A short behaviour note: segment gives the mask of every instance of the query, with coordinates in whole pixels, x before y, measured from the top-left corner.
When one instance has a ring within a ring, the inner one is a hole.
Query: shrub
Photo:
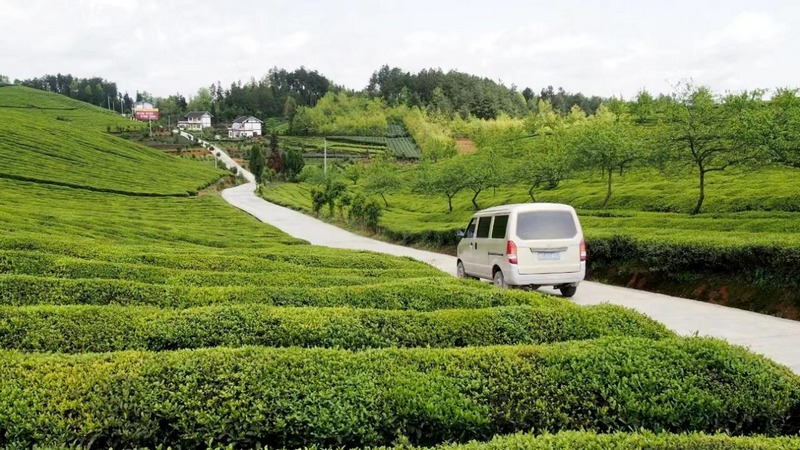
[[[388,445],[400,439],[419,445],[489,438],[496,434],[527,430],[548,431],[576,429],[604,432],[627,430],[725,432],[733,434],[794,434],[800,424],[800,380],[788,371],[760,357],[720,341],[704,339],[665,339],[606,338],[544,346],[489,347],[461,349],[373,350],[363,352],[323,349],[222,348],[158,353],[134,352],[77,355],[27,355],[14,351],[0,351],[0,425],[5,444],[18,447],[66,443],[107,447],[170,446],[197,447],[212,441],[221,445],[295,447],[307,445],[334,446]]]
[[[557,302],[551,305],[522,306],[481,309],[442,310],[431,312],[342,308],[286,308],[252,304],[205,307],[178,310],[130,306],[56,306],[0,307],[0,348],[52,352],[100,352],[124,350],[169,350],[221,346],[259,345],[277,347],[329,347],[349,349],[392,347],[453,347],[510,344],[533,344],[596,338],[609,335],[635,336],[659,339],[675,335],[662,325],[632,310],[606,305],[581,308],[567,303]]]
[[[538,304],[552,302],[544,296],[515,291],[504,291],[479,283],[466,283],[461,280],[445,278],[404,279],[361,286],[307,287],[294,287],[280,286],[268,289],[256,286],[203,287],[153,284],[120,280],[43,278],[21,275],[0,275],[0,305],[15,306],[41,304],[64,305],[78,304],[95,305],[130,305],[172,307],[181,308],[219,304],[248,303],[282,306],[350,306],[360,308],[430,310],[457,308],[481,308],[485,307]]]

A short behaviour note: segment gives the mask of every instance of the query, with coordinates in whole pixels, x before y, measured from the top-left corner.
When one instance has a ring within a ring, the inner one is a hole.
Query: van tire
[[[457,261],[457,267],[456,276],[459,278],[469,278],[466,273],[463,264],[461,260]]]
[[[564,286],[566,287],[562,287],[559,289],[563,297],[569,298],[573,296],[576,292],[577,288],[577,286]]]
[[[504,276],[501,270],[499,269],[498,269],[494,272],[493,277],[493,282],[495,286],[502,289],[507,288],[507,286],[505,282]]]

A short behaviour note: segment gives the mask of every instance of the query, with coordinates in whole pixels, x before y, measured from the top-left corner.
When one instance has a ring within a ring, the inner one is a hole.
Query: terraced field
[[[340,447],[463,444],[472,439],[494,441],[472,447],[501,448],[577,442],[592,446],[614,441],[621,448],[640,448],[643,442],[694,448],[799,446],[800,379],[784,367],[718,340],[679,338],[659,324],[635,312],[615,306],[579,307],[564,300],[533,293],[497,290],[481,283],[455,279],[417,261],[363,252],[314,247],[290,237],[225,204],[216,193],[187,197],[143,197],[128,194],[92,190],[91,170],[73,186],[0,178],[0,445],[13,448],[81,446],[105,448],[158,447]],[[195,186],[207,182],[205,167],[194,162],[199,169],[184,175]],[[168,193],[169,181],[154,180],[154,187]],[[681,435],[677,432],[728,433],[745,437],[699,434]],[[159,165],[143,160],[140,169],[145,172]],[[30,147],[48,146],[31,134]],[[126,156],[115,152],[108,168]]]
[[[109,192],[118,192],[142,195],[189,195],[217,180],[225,173],[208,166],[196,164],[163,154],[107,133],[108,129],[140,127],[140,123],[127,120],[111,112],[67,98],[52,99],[47,93],[19,86],[0,87],[0,136],[0,158],[4,162],[0,167],[0,177],[41,182]]]

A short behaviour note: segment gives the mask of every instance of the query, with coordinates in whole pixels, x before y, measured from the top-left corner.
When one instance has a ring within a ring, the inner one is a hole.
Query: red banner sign
[[[134,110],[134,119],[142,121],[149,121],[158,120],[159,116],[159,112],[158,109],[140,109],[138,110]]]

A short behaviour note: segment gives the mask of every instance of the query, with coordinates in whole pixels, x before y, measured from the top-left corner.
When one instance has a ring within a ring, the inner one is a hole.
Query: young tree
[[[213,99],[211,93],[208,88],[204,87],[200,87],[195,97],[192,97],[187,106],[188,110],[193,111],[210,111],[211,109]]]
[[[749,107],[739,108],[743,110],[741,131],[744,137],[750,145],[760,148],[764,152],[763,161],[800,169],[800,98],[796,89],[779,89],[769,101],[764,101],[760,97],[749,103]]]
[[[348,180],[352,181],[353,185],[357,185],[358,180],[363,176],[364,172],[364,166],[360,163],[356,162],[347,166],[344,171],[343,176]]]
[[[266,165],[266,161],[263,150],[259,145],[252,145],[250,152],[250,157],[248,163],[249,170],[252,172],[255,177],[257,183],[261,185],[263,175]]]
[[[699,189],[698,201],[690,214],[698,214],[701,210],[705,197],[705,186],[706,176],[710,173],[720,171],[752,159],[753,151],[735,131],[739,117],[733,114],[733,97],[729,97],[720,102],[716,100],[712,92],[706,87],[697,87],[685,83],[672,97],[672,101],[667,104],[664,116],[664,145],[660,157],[663,164],[697,168]]]
[[[297,176],[302,170],[305,165],[305,162],[301,153],[295,149],[291,149],[286,153],[285,164],[285,168],[287,175],[290,180],[295,180]]]
[[[269,143],[270,153],[267,162],[267,167],[278,173],[284,173],[286,170],[286,162],[283,153],[280,151],[278,143],[278,137],[276,133],[271,133]]]
[[[574,147],[580,156],[580,164],[585,168],[600,168],[607,177],[607,191],[602,207],[607,207],[612,195],[612,182],[614,173],[617,172],[621,175],[625,169],[643,156],[644,143],[640,137],[639,131],[626,113],[616,114],[605,106],[601,106],[593,117],[580,126],[574,129]]]
[[[448,206],[449,212],[453,212],[452,198],[459,192],[465,188],[465,177],[462,171],[463,166],[460,159],[456,158],[451,158],[435,164],[427,164],[421,168],[412,187],[413,191],[427,195],[437,195],[444,194],[448,201]]]
[[[292,123],[297,111],[298,106],[296,101],[293,97],[289,96],[286,100],[284,104],[284,115],[291,127],[291,123]]]
[[[572,158],[569,152],[564,131],[556,133],[533,136],[531,142],[522,149],[512,161],[516,162],[512,169],[515,181],[526,183],[529,188],[528,193],[532,202],[536,201],[535,190],[544,187],[548,189],[555,189],[562,180],[566,178],[572,167]]]
[[[487,189],[495,188],[500,186],[509,180],[512,168],[507,158],[503,158],[499,151],[492,149],[488,149],[471,154],[463,155],[456,157],[459,161],[457,165],[461,167],[460,171],[464,179],[464,186],[473,192],[472,202],[473,206],[476,211],[480,209],[477,199],[481,192]]]
[[[386,207],[390,207],[386,198],[386,194],[400,190],[403,186],[403,181],[398,172],[397,167],[392,164],[386,159],[379,159],[368,167],[365,178],[364,188],[367,192],[380,195],[383,200]]]

